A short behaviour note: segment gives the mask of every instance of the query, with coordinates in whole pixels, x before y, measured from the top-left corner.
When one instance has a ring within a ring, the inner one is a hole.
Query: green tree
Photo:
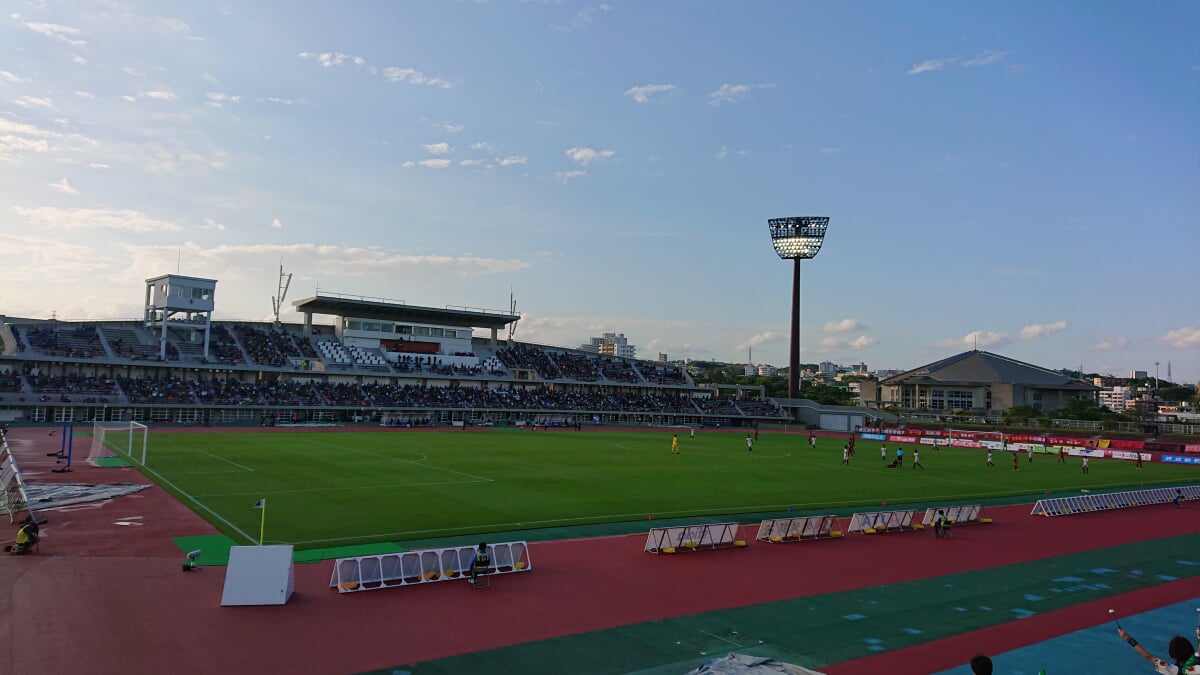
[[[1004,419],[1007,424],[1026,424],[1032,419],[1043,417],[1043,412],[1030,405],[1019,405],[1011,408],[1004,413]]]
[[[800,393],[801,397],[825,405],[852,405],[854,395],[848,390],[836,386],[814,383],[803,386]]]

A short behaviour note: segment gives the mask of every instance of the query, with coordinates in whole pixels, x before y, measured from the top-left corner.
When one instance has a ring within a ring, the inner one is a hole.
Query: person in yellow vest
[[[10,546],[6,546],[4,550],[14,555],[20,555],[25,553],[34,545],[39,541],[39,525],[31,516],[25,518],[22,522],[16,536],[15,543]]]
[[[678,435],[674,434],[672,438],[671,445],[671,454],[679,454],[679,448]]]
[[[470,564],[470,577],[469,584],[475,585],[478,575],[488,573],[490,568],[490,555],[488,551],[486,542],[480,542]]]

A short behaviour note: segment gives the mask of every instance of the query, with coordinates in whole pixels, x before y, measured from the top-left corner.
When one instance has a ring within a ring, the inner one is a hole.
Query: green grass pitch
[[[701,430],[693,441],[680,432],[681,455],[670,454],[671,431],[490,431],[253,432],[155,433],[151,430],[146,474],[228,535],[247,544],[258,540],[261,512],[251,507],[259,498],[266,498],[265,543],[290,543],[301,549],[619,521],[775,511],[825,509],[841,514],[911,502],[935,502],[1145,485],[1171,484],[1200,479],[1200,468],[1148,463],[1138,472],[1132,462],[1091,460],[1090,474],[1082,474],[1078,457],[1060,465],[1052,455],[1037,456],[1031,465],[1022,454],[1019,471],[1013,471],[1010,454],[995,452],[996,468],[985,468],[985,450],[920,448],[925,471],[910,467],[914,446],[906,446],[905,468],[885,469],[878,442],[859,441],[850,467],[841,466],[842,440],[819,438],[817,450],[808,449],[807,435],[763,433],[749,454],[744,434]]]

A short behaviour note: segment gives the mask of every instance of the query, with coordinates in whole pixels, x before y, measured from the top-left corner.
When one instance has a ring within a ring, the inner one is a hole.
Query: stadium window
[[[408,325],[395,325],[395,332],[398,334],[407,335],[412,334],[412,327]]]
[[[347,323],[347,328],[350,330],[361,330],[361,321],[349,320]]]

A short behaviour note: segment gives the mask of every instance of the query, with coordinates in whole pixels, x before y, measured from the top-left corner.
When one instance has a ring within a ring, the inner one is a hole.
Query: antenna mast
[[[282,259],[281,259],[278,283],[278,292],[277,296],[272,297],[272,302],[274,314],[274,323],[276,327],[281,326],[280,313],[292,279],[292,273],[285,273],[283,269]]]

